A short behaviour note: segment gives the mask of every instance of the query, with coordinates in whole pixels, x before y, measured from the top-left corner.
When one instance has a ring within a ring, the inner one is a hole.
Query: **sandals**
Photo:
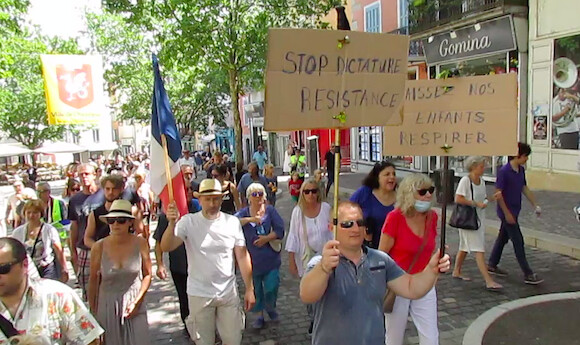
[[[495,284],[490,286],[486,286],[487,291],[498,292],[503,290],[503,286],[499,284],[495,283]]]
[[[460,275],[457,276],[453,275],[451,276],[455,279],[458,279],[464,281],[469,281],[473,280],[471,278]]]

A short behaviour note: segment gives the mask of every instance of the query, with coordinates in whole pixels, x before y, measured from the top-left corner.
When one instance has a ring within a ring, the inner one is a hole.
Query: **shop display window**
[[[551,122],[552,148],[571,150],[578,150],[580,146],[580,81],[578,67],[580,64],[580,35],[575,35],[554,40],[553,95],[551,117],[551,121],[546,120],[547,111],[542,111],[541,106],[535,108],[533,112],[534,118],[533,137],[537,140],[545,140],[546,124]]]

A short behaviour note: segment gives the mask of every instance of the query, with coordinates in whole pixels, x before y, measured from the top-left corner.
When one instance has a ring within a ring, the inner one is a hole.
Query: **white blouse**
[[[308,244],[311,249],[317,253],[321,253],[324,246],[329,240],[333,239],[333,234],[329,227],[331,221],[330,216],[331,207],[327,202],[322,202],[319,214],[314,218],[305,217],[305,221],[307,229]],[[302,210],[296,205],[292,213],[288,235],[285,249],[289,252],[295,253],[295,261],[298,269],[298,273],[301,278],[304,273],[304,269],[302,261],[302,257],[305,251],[305,246],[304,231],[302,227]]]

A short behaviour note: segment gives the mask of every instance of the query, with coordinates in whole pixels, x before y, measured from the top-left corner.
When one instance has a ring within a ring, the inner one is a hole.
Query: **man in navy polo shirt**
[[[536,209],[537,216],[541,213],[541,209],[537,204],[533,194],[527,186],[524,167],[532,150],[529,145],[522,143],[518,143],[518,156],[509,156],[509,163],[504,165],[498,172],[496,182],[496,196],[498,200],[497,214],[501,221],[501,226],[489,259],[488,269],[489,273],[504,277],[508,273],[497,266],[501,258],[503,249],[508,240],[511,240],[513,245],[515,254],[519,264],[524,274],[524,282],[527,284],[536,285],[544,282],[532,270],[529,265],[526,258],[524,246],[524,240],[518,222],[518,216],[521,210],[522,192],[530,202]]]
[[[363,246],[365,231],[362,211],[359,205],[350,201],[343,201],[338,206],[338,225],[337,238],[326,243],[321,254],[313,257],[308,266],[308,271],[302,279],[300,287],[300,297],[304,303],[313,304],[314,316],[312,345],[368,345],[385,344],[385,330],[383,308],[383,300],[387,287],[398,295],[411,299],[416,299],[425,295],[434,285],[440,272],[446,272],[450,266],[449,255],[439,258],[439,250],[434,254],[423,272],[413,275],[406,274],[386,253]]]

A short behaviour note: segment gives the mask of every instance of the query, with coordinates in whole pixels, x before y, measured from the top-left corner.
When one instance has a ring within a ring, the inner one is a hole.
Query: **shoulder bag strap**
[[[425,226],[422,243],[419,249],[415,255],[412,262],[407,271],[408,274],[412,269],[417,261],[425,246],[428,238],[428,228],[431,218],[431,213],[428,214],[426,221]]]
[[[473,185],[473,183],[469,177],[468,177],[470,181],[470,187],[472,199],[472,202],[473,200],[475,204],[474,194]]]
[[[470,186],[471,190],[472,198],[474,205],[472,207],[476,208],[476,211],[475,211],[478,229],[481,225],[481,222],[478,215],[477,214],[477,207],[475,205],[475,201],[474,195],[473,184],[470,178]],[[480,179],[480,183],[483,183],[483,181],[484,180]]]
[[[305,216],[303,211],[300,209],[302,221],[302,227],[304,238],[305,249],[312,251],[310,252],[314,252],[314,251],[309,245],[308,241],[307,228]]]
[[[42,235],[42,231],[46,223],[42,223],[36,238],[34,244],[32,248],[32,251],[30,256],[32,260],[34,260],[34,256],[39,239]],[[28,227],[26,230],[28,235]]]
[[[19,335],[19,333],[16,329],[11,321],[7,319],[0,313],[0,329],[7,339],[9,339],[14,336]]]

